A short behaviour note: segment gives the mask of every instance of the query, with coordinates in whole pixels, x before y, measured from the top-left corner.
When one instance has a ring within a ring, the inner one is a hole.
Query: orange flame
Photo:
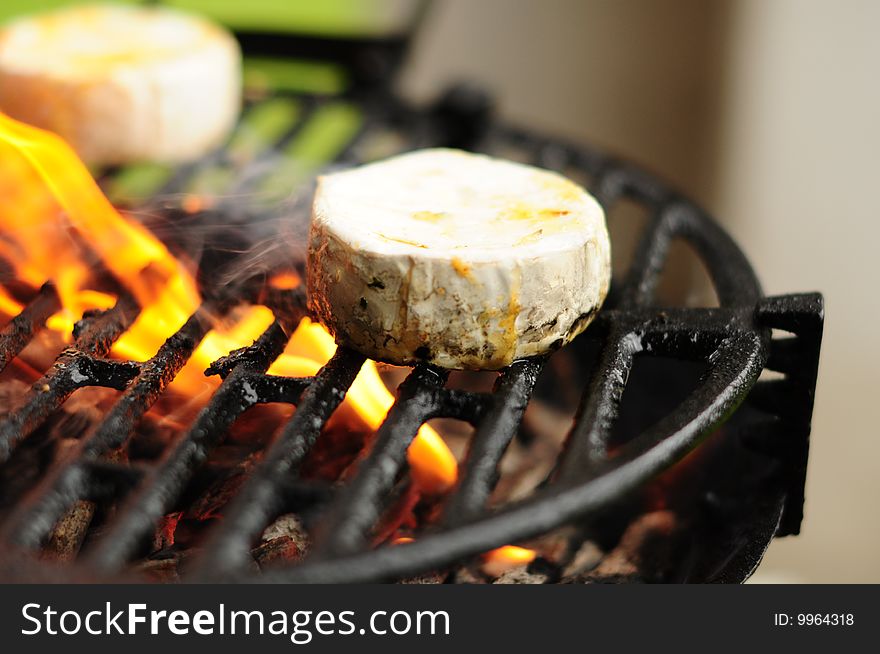
[[[514,545],[506,545],[490,551],[483,555],[483,570],[488,574],[492,576],[499,576],[509,570],[529,564],[536,558],[537,554],[534,550]]]
[[[512,545],[507,545],[496,549],[492,550],[484,555],[484,560],[487,562],[521,565],[532,562],[536,557],[535,551],[530,549]]]
[[[421,490],[431,493],[447,491],[457,480],[457,462],[440,436],[433,428],[426,424],[420,428],[407,453],[414,480]],[[297,328],[284,352],[269,369],[270,374],[294,376],[311,375],[332,357],[337,347],[332,337],[321,325],[305,318]],[[367,360],[347,393],[346,399],[370,429],[378,429],[395,400],[383,382],[373,361]],[[312,367],[303,362],[312,359]]]
[[[293,271],[283,271],[272,276],[269,280],[269,285],[274,288],[280,290],[291,290],[297,288],[301,282],[299,275]]]
[[[92,288],[94,263],[101,263],[136,300],[141,308],[138,318],[112,348],[115,356],[143,362],[153,356],[164,341],[178,330],[201,303],[193,275],[141,224],[126,219],[112,206],[71,148],[58,136],[18,122],[0,113],[0,256],[13,266],[17,279],[36,287],[50,280],[56,285],[63,309],[46,324],[69,340],[74,323],[86,310],[111,308],[117,300],[113,295]],[[192,397],[209,390],[218,383],[202,374],[209,364],[232,350],[249,344],[271,324],[274,315],[265,306],[242,307],[231,325],[218,325],[206,335],[171,387]],[[438,433],[425,424],[407,452],[416,484],[428,493],[447,490],[456,480],[457,463]],[[331,358],[336,348],[333,339],[321,326],[305,319],[293,336],[284,354],[271,368],[269,373],[298,376],[312,375]],[[394,401],[372,361],[366,362],[345,399],[367,425],[376,430]],[[21,311],[22,305],[0,286],[0,310],[11,317]],[[278,274],[269,283],[280,289],[296,288],[300,280],[293,272]],[[192,202],[188,209],[197,210],[203,205]]]
[[[529,564],[537,557],[537,553],[531,549],[513,545],[506,545],[486,552],[482,555],[483,565],[483,570],[491,576],[497,577],[509,570]],[[391,545],[405,545],[415,542],[414,537],[404,536],[399,536],[391,540]]]
[[[65,310],[65,319],[73,321],[86,309],[112,307],[113,299],[101,294],[83,292],[92,270],[81,256],[82,247],[69,247],[70,240],[85,240],[101,261],[134,297],[143,310],[123,339],[129,348],[155,352],[167,336],[175,332],[198,306],[199,297],[193,278],[159,241],[139,224],[124,219],[112,206],[68,145],[56,135],[20,123],[0,114],[0,133],[5,149],[12,149],[16,156],[3,156],[4,197],[2,222],[8,246],[5,252],[25,281],[40,284],[50,279],[55,282]],[[59,209],[65,219],[59,219]]]

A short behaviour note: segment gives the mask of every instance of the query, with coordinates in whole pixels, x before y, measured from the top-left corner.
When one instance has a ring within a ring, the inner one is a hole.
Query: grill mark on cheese
[[[509,364],[513,361],[517,340],[516,321],[521,309],[519,298],[521,282],[521,271],[516,271],[511,274],[509,295],[506,313],[499,321],[500,332],[496,340],[496,352],[492,362],[493,366],[501,367]]]
[[[386,240],[391,242],[395,242],[403,244],[408,245],[422,249],[426,249],[429,247],[424,244],[419,242],[398,237],[388,236],[383,234],[377,233],[377,235]]]
[[[410,256],[408,269],[403,281],[399,293],[398,315],[396,340],[404,346],[413,351],[422,344],[418,339],[417,334],[417,330],[411,327],[409,323],[410,317],[409,306],[409,302],[415,265],[415,261]]]
[[[443,219],[446,214],[445,212],[427,211],[417,211],[412,214],[412,217],[417,220],[435,223]]]
[[[451,257],[451,263],[454,269],[460,276],[472,281],[474,280],[470,265],[469,265],[459,257]]]
[[[571,211],[566,208],[549,208],[537,206],[533,204],[522,202],[506,203],[506,204],[495,220],[500,223],[508,221],[525,221],[538,222],[548,220],[555,218],[563,218],[571,215]]]

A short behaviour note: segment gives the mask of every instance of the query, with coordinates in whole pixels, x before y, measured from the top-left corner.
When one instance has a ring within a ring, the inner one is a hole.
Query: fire
[[[537,558],[537,552],[531,549],[513,545],[506,545],[486,552],[482,556],[484,572],[490,576],[497,577],[509,570],[527,565]],[[391,540],[391,545],[405,545],[415,542],[414,537],[404,536],[399,536]]]
[[[440,436],[433,428],[426,424],[420,428],[407,453],[414,480],[421,490],[432,493],[447,491],[457,480],[457,462]],[[269,369],[270,374],[295,376],[314,373],[318,366],[326,364],[336,351],[336,344],[332,337],[321,325],[305,318],[297,328],[284,352]],[[369,428],[375,430],[381,425],[394,400],[381,378],[374,362],[367,360],[347,393],[346,399]],[[312,359],[313,369],[303,362]]]
[[[269,280],[269,284],[270,286],[279,290],[291,290],[299,286],[301,282],[299,275],[294,271],[282,271],[272,276]]]
[[[136,321],[120,340],[118,346],[138,361],[148,359],[169,335],[173,334],[200,304],[194,279],[177,259],[141,225],[123,218],[112,206],[69,146],[56,135],[22,124],[0,113],[0,196],[4,200],[0,208],[0,225],[4,229],[1,254],[12,264],[19,279],[35,286],[50,280],[54,282],[62,302],[63,311],[52,319],[50,327],[69,334],[76,319],[89,309],[105,309],[115,304],[114,296],[88,289],[94,257],[103,264],[143,308]]]
[[[488,552],[483,555],[483,568],[486,573],[492,576],[499,576],[509,570],[529,564],[536,558],[537,554],[534,550],[514,545],[507,545],[495,549]]]
[[[487,562],[517,565],[523,565],[532,562],[536,557],[535,551],[530,549],[512,545],[506,545],[491,551],[484,555],[484,560]]]
[[[55,284],[63,309],[47,321],[47,326],[70,340],[74,323],[86,310],[112,308],[117,298],[111,292],[90,288],[96,264],[104,267],[138,303],[142,310],[134,323],[112,347],[114,356],[143,362],[153,356],[165,340],[177,331],[199,306],[201,301],[193,274],[143,226],[122,216],[108,201],[89,172],[68,145],[60,137],[0,115],[0,256],[14,268],[16,278],[36,288],[49,280]],[[219,324],[206,335],[172,384],[173,390],[194,397],[211,390],[217,382],[202,375],[209,364],[234,349],[251,344],[274,320],[271,310],[262,306],[242,307],[229,323]],[[418,488],[431,493],[445,491],[456,482],[457,463],[437,432],[424,424],[407,453]],[[315,374],[336,351],[335,341],[321,326],[305,319],[292,337],[285,352],[270,369],[271,374],[306,376]],[[394,401],[372,361],[366,361],[345,400],[370,429],[377,429]],[[0,286],[0,311],[12,317],[24,307]],[[280,289],[294,289],[301,281],[292,271],[274,276],[269,283]],[[199,210],[194,203],[188,209]]]

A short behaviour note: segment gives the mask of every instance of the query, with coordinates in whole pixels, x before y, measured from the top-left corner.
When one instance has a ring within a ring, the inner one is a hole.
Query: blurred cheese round
[[[241,90],[241,55],[236,41],[227,31],[205,20],[167,8],[99,5],[68,8],[15,20],[0,29],[0,110],[17,119],[53,131],[69,142],[86,162],[104,164],[146,160],[180,161],[200,157],[223,140],[233,126],[239,113]]]
[[[308,284],[310,309],[340,341],[375,359],[401,364],[423,361],[458,369],[499,369],[519,358],[543,354],[568,342],[586,327],[606,296],[610,279],[610,247],[602,208],[584,189],[558,174],[530,166],[454,150],[430,148],[320,178],[315,197],[309,243]]]

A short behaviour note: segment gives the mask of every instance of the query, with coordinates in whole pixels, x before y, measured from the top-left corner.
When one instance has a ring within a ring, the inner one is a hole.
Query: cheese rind
[[[543,354],[568,342],[588,325],[607,293],[610,277],[610,248],[602,208],[585,190],[558,174],[520,164],[452,150],[434,149],[405,154],[385,161],[322,177],[315,196],[309,243],[308,281],[310,309],[340,341],[375,359],[403,365],[423,361],[449,368],[470,369],[499,369],[520,358]]]
[[[142,160],[179,161],[198,158],[222,142],[236,122],[241,102],[241,55],[236,41],[226,30],[203,19],[168,8],[96,5],[67,8],[16,20],[0,29],[0,110],[17,119],[57,133],[70,143],[85,161],[96,164],[116,164]]]

